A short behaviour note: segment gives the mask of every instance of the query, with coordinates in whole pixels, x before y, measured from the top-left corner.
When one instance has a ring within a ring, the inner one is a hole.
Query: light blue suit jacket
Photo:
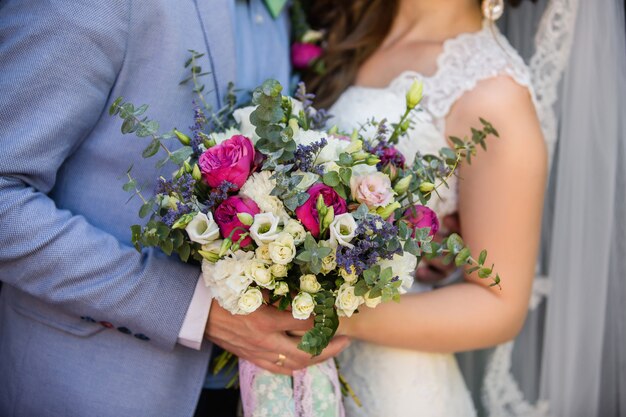
[[[200,271],[152,249],[137,253],[130,245],[129,225],[142,222],[137,218],[138,200],[125,204],[129,196],[121,189],[124,173],[132,163],[140,184],[148,182],[148,194],[158,174],[153,161],[140,159],[146,140],[120,134],[120,121],[107,115],[107,108],[118,95],[138,104],[150,103],[149,116],[160,121],[164,130],[174,126],[185,129],[192,124],[190,87],[177,85],[185,74],[182,66],[190,48],[208,53],[200,64],[213,73],[204,79],[209,100],[216,105],[228,82],[236,80],[236,35],[239,25],[261,45],[254,50],[266,61],[264,68],[251,56],[247,66],[258,66],[246,75],[249,88],[269,77],[287,78],[286,20],[273,23],[267,14],[232,23],[233,4],[226,0],[47,0],[0,0],[0,280],[4,283],[0,296],[0,416],[116,416],[192,416],[204,379],[211,350],[207,342],[200,352],[175,344]],[[250,2],[262,13],[258,0]]]

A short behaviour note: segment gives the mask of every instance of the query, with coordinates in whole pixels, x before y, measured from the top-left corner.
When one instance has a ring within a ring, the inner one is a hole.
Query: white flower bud
[[[316,276],[312,274],[308,274],[300,277],[300,290],[304,292],[311,293],[316,293],[320,291],[321,287],[320,283],[317,280]]]

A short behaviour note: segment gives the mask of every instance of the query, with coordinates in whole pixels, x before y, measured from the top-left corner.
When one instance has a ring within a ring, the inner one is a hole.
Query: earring
[[[502,15],[504,11],[504,0],[482,0],[482,12],[484,17],[489,20],[493,22],[499,19]]]

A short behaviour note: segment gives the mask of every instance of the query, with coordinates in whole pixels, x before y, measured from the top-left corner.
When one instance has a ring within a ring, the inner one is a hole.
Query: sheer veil
[[[626,332],[623,325],[626,321],[626,236],[626,174],[624,166],[626,138],[626,52],[623,2],[619,0],[541,0],[537,4],[525,3],[519,9],[509,10],[501,22],[501,29],[529,64],[539,101],[538,112],[552,157],[550,184],[548,188],[542,236],[542,247],[528,319],[522,332],[516,340],[491,350],[460,355],[460,362],[482,414],[492,416],[626,416]]]

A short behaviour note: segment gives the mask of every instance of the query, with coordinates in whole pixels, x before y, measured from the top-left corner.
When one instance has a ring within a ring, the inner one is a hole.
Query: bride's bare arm
[[[499,132],[501,138],[488,138],[488,152],[481,151],[472,164],[463,166],[460,171],[459,192],[459,212],[462,237],[475,253],[484,248],[489,252],[488,261],[494,262],[502,280],[502,288],[489,288],[488,283],[474,275],[466,276],[465,282],[425,293],[404,295],[400,303],[384,303],[373,309],[363,307],[357,315],[342,321],[340,331],[352,337],[384,345],[427,351],[444,352],[461,351],[494,345],[513,338],[520,330],[526,315],[533,278],[538,247],[546,174],[546,151],[536,114],[528,91],[507,77],[500,77],[481,82],[473,91],[466,94],[456,103],[447,119],[447,135],[464,136],[471,126],[479,127],[478,118],[482,117],[490,121]]]

